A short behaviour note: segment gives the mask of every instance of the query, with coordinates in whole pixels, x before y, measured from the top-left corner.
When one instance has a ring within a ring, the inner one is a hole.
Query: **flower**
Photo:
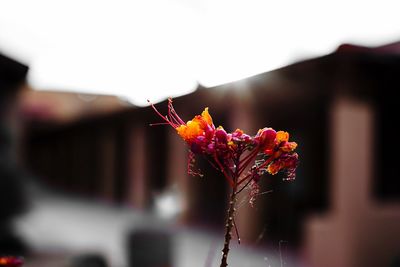
[[[177,132],[188,145],[193,147],[193,150],[199,153],[203,151],[209,142],[205,142],[211,140],[214,135],[215,127],[213,124],[213,120],[208,111],[208,108],[205,108],[201,115],[197,115],[191,120],[185,123],[178,115],[175,110],[172,104],[172,99],[168,99],[168,115],[165,116],[160,113],[152,103],[151,106],[155,111],[165,122],[157,124],[167,124],[173,127]]]
[[[176,130],[181,137],[189,144],[195,141],[197,137],[202,136],[206,137],[211,137],[213,132],[215,128],[213,124],[212,119],[208,111],[208,108],[205,108],[201,115],[196,116],[185,124],[182,124],[177,127],[176,126]]]
[[[281,144],[279,143],[284,142],[288,141],[289,137],[289,133],[287,132],[282,131],[278,131],[276,134],[276,140],[275,140],[277,144]]]
[[[264,128],[259,130],[254,138],[257,143],[259,147],[265,154],[270,155],[274,152],[275,145],[276,141],[276,137],[277,135],[276,131],[271,128]]]
[[[289,152],[294,151],[297,147],[297,143],[293,142],[289,142],[289,133],[282,131],[278,131],[276,135],[276,139],[275,141],[276,145],[278,145],[281,151],[285,152]]]
[[[252,136],[248,135],[242,129],[237,129],[229,134],[222,126],[215,127],[208,108],[205,108],[200,115],[196,115],[193,119],[185,123],[177,114],[172,104],[172,100],[168,99],[168,115],[163,116],[152,103],[151,105],[154,110],[165,122],[160,124],[167,124],[173,127],[181,138],[188,144],[190,153],[189,157],[190,161],[188,171],[191,174],[199,175],[201,173],[192,169],[194,161],[194,155],[204,155],[209,161],[218,171],[222,172],[226,179],[233,188],[237,188],[240,184],[245,184],[243,188],[252,182],[252,188],[256,188],[253,182],[258,183],[260,179],[264,174],[268,173],[273,175],[281,171],[286,171],[287,175],[286,180],[293,180],[295,177],[295,171],[298,164],[298,154],[293,151],[297,148],[297,143],[289,141],[289,133],[284,131],[275,131],[273,128],[265,127],[259,130],[256,135]],[[252,202],[255,196],[253,189]]]
[[[227,216],[225,239],[224,247],[222,253],[221,267],[226,267],[230,241],[232,236],[231,230],[234,226],[240,244],[240,239],[234,220],[236,196],[245,189],[249,189],[249,202],[252,207],[257,196],[261,194],[259,182],[265,174],[269,174],[274,175],[281,171],[286,171],[286,176],[285,180],[291,180],[295,179],[295,173],[298,163],[298,154],[294,152],[297,146],[296,142],[289,142],[289,133],[282,131],[276,132],[273,128],[267,127],[260,129],[255,136],[246,135],[243,130],[237,129],[233,132],[228,132],[221,126],[215,128],[212,118],[207,107],[202,113],[186,123],[177,115],[172,104],[172,100],[168,99],[168,115],[162,115],[152,103],[151,105],[154,110],[164,121],[162,124],[167,124],[171,126],[176,130],[178,134],[189,146],[188,169],[188,174],[195,176],[203,176],[200,171],[194,169],[195,157],[198,154],[204,156],[217,171],[221,172],[229,184],[232,188]]]
[[[267,169],[270,174],[274,175],[283,169],[292,169],[296,167],[297,165],[298,158],[298,154],[296,153],[292,153],[294,154],[285,154],[278,158],[268,165],[268,169]]]

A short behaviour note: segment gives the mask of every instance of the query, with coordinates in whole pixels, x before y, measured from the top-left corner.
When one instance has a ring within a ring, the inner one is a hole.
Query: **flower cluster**
[[[204,155],[214,167],[223,174],[226,179],[235,192],[239,193],[250,184],[252,191],[251,196],[259,190],[257,184],[261,177],[268,173],[273,175],[281,171],[286,171],[286,179],[291,180],[295,179],[295,171],[298,164],[298,154],[294,151],[298,145],[294,142],[289,141],[289,133],[282,131],[276,131],[271,128],[264,128],[259,130],[256,135],[251,136],[238,129],[230,133],[225,130],[222,126],[215,127],[211,116],[207,107],[200,115],[196,115],[193,119],[185,123],[177,114],[172,104],[172,100],[169,98],[168,107],[168,114],[163,116],[152,103],[151,105],[154,110],[164,121],[163,123],[172,126],[187,144],[189,147],[190,154],[189,158],[190,162],[188,170],[190,174],[201,174],[191,169],[194,155]],[[241,184],[242,188],[238,188]],[[254,200],[252,196],[251,201]]]

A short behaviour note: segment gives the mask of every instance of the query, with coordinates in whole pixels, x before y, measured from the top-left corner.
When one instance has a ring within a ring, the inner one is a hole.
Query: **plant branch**
[[[226,222],[226,226],[225,239],[224,246],[222,252],[222,257],[220,267],[226,267],[228,266],[227,259],[230,248],[229,248],[231,237],[232,239],[232,232],[233,224],[234,224],[233,220],[235,209],[235,205],[237,200],[235,191],[236,187],[232,189],[232,193],[231,193],[229,205]]]

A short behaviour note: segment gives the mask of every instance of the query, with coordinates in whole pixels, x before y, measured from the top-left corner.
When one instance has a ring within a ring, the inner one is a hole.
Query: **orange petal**
[[[276,134],[276,141],[278,144],[285,141],[287,142],[289,139],[289,133],[284,131],[278,131]]]
[[[213,123],[212,118],[208,111],[208,107],[207,106],[201,114],[202,118],[206,121],[208,125],[212,125]]]
[[[267,169],[268,172],[273,175],[277,174],[281,168],[281,164],[278,162],[274,162],[270,164]]]
[[[193,121],[188,121],[186,125],[182,125],[176,128],[176,129],[178,133],[185,141],[190,142],[198,136],[201,135],[203,135],[204,131],[201,129],[200,122],[196,120],[191,120]]]
[[[295,142],[285,142],[281,147],[280,149],[285,152],[289,152],[294,151],[297,147],[297,143]]]

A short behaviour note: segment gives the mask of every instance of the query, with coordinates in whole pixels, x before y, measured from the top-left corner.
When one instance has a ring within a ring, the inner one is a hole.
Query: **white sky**
[[[0,0],[0,51],[30,65],[29,82],[37,89],[63,90],[96,93],[115,94],[126,98],[136,105],[146,105],[146,98],[156,102],[170,96],[176,96],[194,91],[198,82],[207,87],[240,79],[286,65],[298,60],[330,53],[341,43],[348,42],[365,45],[378,45],[400,40],[399,1],[358,1],[342,0],[330,1],[246,0],[242,1],[226,0],[145,0],[141,1],[97,0]]]

